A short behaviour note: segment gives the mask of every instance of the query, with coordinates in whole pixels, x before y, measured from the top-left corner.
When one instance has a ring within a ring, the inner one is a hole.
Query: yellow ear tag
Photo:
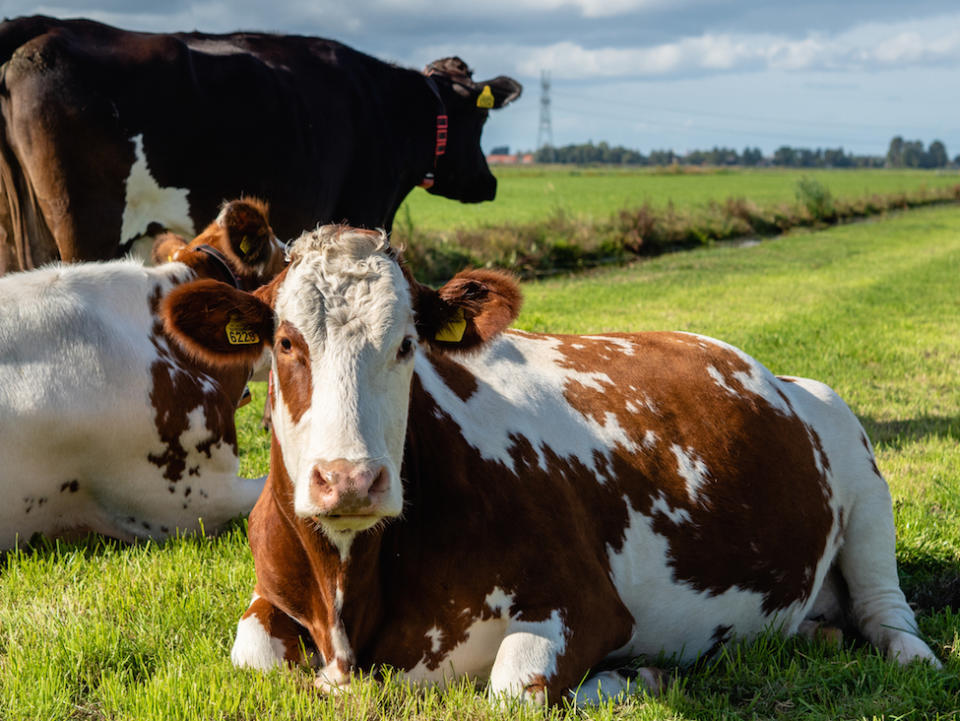
[[[490,109],[494,107],[495,101],[491,89],[489,85],[485,85],[476,102],[477,107],[482,108]]]
[[[260,338],[256,332],[233,315],[225,327],[228,342],[232,345],[248,345],[260,343]]]
[[[462,308],[458,308],[453,319],[436,333],[435,340],[447,342],[457,342],[461,341],[465,333],[466,325]]]
[[[243,255],[247,255],[251,247],[251,244],[247,236],[243,236],[240,245],[240,249]]]

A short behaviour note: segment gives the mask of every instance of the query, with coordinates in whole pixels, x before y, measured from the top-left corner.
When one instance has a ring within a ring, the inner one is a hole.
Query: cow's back
[[[9,547],[17,536],[26,541],[37,530],[50,535],[92,530],[123,538],[143,536],[163,537],[180,529],[196,528],[198,516],[206,516],[210,528],[236,514],[213,506],[212,498],[233,496],[232,504],[251,506],[256,491],[236,486],[237,451],[233,413],[237,398],[228,398],[218,379],[186,364],[165,338],[155,309],[165,291],[194,274],[179,262],[149,270],[133,260],[52,267],[0,278],[0,458],[0,487],[10,502],[0,509],[0,547]]]

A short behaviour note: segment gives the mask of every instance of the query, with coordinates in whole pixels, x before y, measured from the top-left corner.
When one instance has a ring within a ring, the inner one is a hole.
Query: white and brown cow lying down
[[[228,280],[250,290],[273,277],[284,264],[283,253],[266,220],[266,205],[252,199],[227,203],[216,220],[190,245],[171,235],[157,238],[177,260],[151,269],[134,260],[55,266],[0,277],[0,490],[5,501],[0,508],[0,550],[29,541],[32,535],[69,536],[92,531],[127,540],[148,537],[162,539],[180,530],[215,530],[229,519],[250,511],[264,483],[237,477],[237,443],[234,413],[249,376],[251,365],[207,366],[188,356],[167,338],[156,309],[163,294],[181,283],[203,277]]]
[[[380,233],[328,226],[303,236],[292,246],[290,266],[270,284],[250,295],[210,280],[181,285],[168,296],[162,308],[168,331],[204,362],[245,366],[260,348],[228,346],[223,326],[239,321],[273,350],[273,436],[269,479],[249,521],[257,580],[253,600],[239,625],[231,657],[236,665],[266,669],[285,662],[303,662],[302,648],[320,651],[318,686],[347,685],[351,672],[389,663],[414,680],[440,683],[460,675],[488,678],[491,694],[557,701],[575,689],[591,668],[641,656],[671,655],[683,663],[703,656],[730,638],[748,636],[774,626],[791,635],[807,619],[839,613],[842,576],[858,631],[895,661],[937,660],[922,640],[897,581],[890,495],[859,422],[830,388],[811,380],[776,377],[743,352],[716,340],[680,332],[561,337],[504,330],[517,314],[522,297],[511,279],[490,271],[464,271],[437,292],[412,281]],[[577,692],[580,700],[617,694],[627,682],[609,670],[590,676]]]

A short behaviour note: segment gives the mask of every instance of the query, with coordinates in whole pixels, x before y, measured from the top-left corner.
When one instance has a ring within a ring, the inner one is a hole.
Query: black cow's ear
[[[506,329],[517,316],[522,304],[522,294],[513,277],[503,272],[482,269],[462,271],[437,291],[418,284],[412,284],[418,331],[421,340],[440,350],[464,351],[474,349],[487,342]]]
[[[231,366],[256,363],[265,347],[273,342],[274,316],[273,309],[257,297],[215,280],[203,279],[177,286],[164,297],[160,310],[166,334],[192,356],[208,366]]]
[[[485,106],[492,109],[498,109],[517,99],[522,94],[522,85],[508,76],[499,76],[490,80],[480,81],[475,84],[479,92],[477,103],[481,107]],[[485,94],[492,97],[492,105],[489,99],[485,100]]]

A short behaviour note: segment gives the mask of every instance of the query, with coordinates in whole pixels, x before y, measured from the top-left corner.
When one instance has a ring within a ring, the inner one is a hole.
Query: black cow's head
[[[464,202],[479,202],[493,200],[496,193],[496,180],[489,170],[480,145],[482,129],[490,109],[501,108],[517,98],[522,93],[522,85],[505,75],[479,82],[472,81],[472,70],[458,57],[450,57],[431,62],[423,72],[435,81],[446,113],[449,119],[446,152],[437,159],[434,182],[428,192]]]

